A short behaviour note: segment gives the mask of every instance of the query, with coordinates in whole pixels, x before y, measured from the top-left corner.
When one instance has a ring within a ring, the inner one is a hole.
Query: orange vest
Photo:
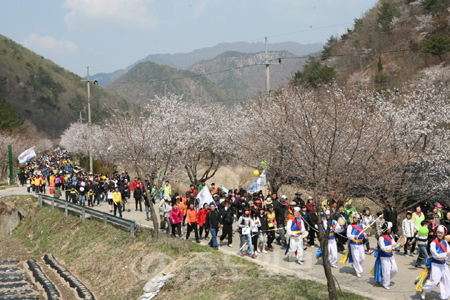
[[[198,221],[197,213],[196,209],[188,209],[187,212],[187,222],[190,223],[197,223]]]

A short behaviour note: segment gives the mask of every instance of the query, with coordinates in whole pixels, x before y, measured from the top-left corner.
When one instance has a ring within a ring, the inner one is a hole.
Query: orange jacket
[[[197,223],[198,221],[197,213],[196,209],[188,209],[187,212],[187,222],[190,223]]]
[[[290,207],[288,209],[288,213],[286,219],[286,223],[294,217],[293,214],[293,213]]]
[[[186,203],[185,205],[182,201],[181,203],[180,201],[179,208],[183,216],[186,215]]]

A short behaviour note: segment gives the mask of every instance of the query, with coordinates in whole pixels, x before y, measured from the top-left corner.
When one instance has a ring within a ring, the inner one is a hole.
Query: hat
[[[435,226],[434,229],[435,235],[439,232],[444,233],[444,235],[447,235],[447,229],[446,227],[442,225],[437,225],[439,226]]]
[[[296,206],[297,204],[297,203],[293,201],[289,203],[289,206]]]
[[[280,200],[280,201],[284,201],[288,198],[284,195],[283,194]]]
[[[407,215],[411,215],[412,217],[412,212],[411,211],[407,211],[406,214]]]
[[[442,208],[442,206],[439,202],[436,207],[438,208]]]
[[[171,201],[171,199],[169,195],[165,195],[167,196],[164,196],[164,200],[167,201]]]
[[[299,207],[295,207],[294,210],[294,212],[300,212],[300,208]]]
[[[258,199],[254,202],[256,203],[260,203],[261,204],[262,203],[261,200]]]
[[[392,223],[390,222],[386,222],[381,225],[381,229],[384,233],[385,232],[390,229],[392,228]]]
[[[358,212],[354,212],[353,214],[353,218],[356,218],[361,219],[362,218],[360,213]]]
[[[326,210],[325,213],[325,214],[330,215],[330,210]]]
[[[255,203],[253,201],[249,201],[248,204],[250,206],[251,206]]]
[[[212,197],[219,197],[218,194],[216,194]]]
[[[300,192],[296,192],[295,195],[302,195],[302,193]]]
[[[390,196],[387,200],[387,202],[394,202],[394,199],[391,197]]]
[[[268,205],[271,205],[273,202],[272,198],[267,198],[265,202],[267,206]]]
[[[312,200],[313,198],[314,197],[310,196],[306,199],[308,200]]]
[[[268,204],[267,206],[268,210],[269,208],[273,208],[273,205],[272,204]]]

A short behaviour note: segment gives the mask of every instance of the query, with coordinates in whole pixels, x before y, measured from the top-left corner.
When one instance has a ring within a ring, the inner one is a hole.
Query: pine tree
[[[301,85],[314,88],[321,84],[327,84],[332,82],[336,76],[337,73],[334,67],[330,67],[326,65],[322,65],[319,59],[311,57],[308,62],[304,65],[302,70],[295,73],[294,77],[291,83],[294,85]]]
[[[393,19],[396,17],[400,17],[401,15],[396,5],[386,1],[387,2],[382,2],[382,3],[378,11],[378,15],[377,22],[381,27],[381,31],[387,34],[391,34],[394,27],[392,24]]]
[[[423,53],[429,53],[433,55],[435,55],[439,57],[441,62],[442,62],[442,56],[446,53],[450,51],[450,37],[447,36],[439,33],[432,36],[428,39],[423,42],[423,46],[424,46],[420,51]]]
[[[20,116],[14,107],[2,96],[0,96],[0,130],[9,130],[15,127],[17,127],[23,124],[23,120],[20,117]]]

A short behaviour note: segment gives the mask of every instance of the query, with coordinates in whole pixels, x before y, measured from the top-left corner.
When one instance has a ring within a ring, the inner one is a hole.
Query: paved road
[[[395,257],[398,267],[398,273],[395,278],[391,281],[391,290],[385,290],[381,285],[377,285],[370,273],[375,261],[374,257],[366,255],[366,259],[363,264],[364,273],[362,274],[362,278],[357,278],[353,269],[350,264],[342,265],[338,262],[338,268],[332,271],[342,289],[375,299],[420,299],[420,293],[414,290],[413,280],[423,271],[414,268],[414,264],[416,257],[405,257],[401,251],[400,253],[395,253]],[[326,280],[324,274],[322,266],[322,260],[316,260],[315,255],[318,247],[308,248],[305,252],[304,256],[305,264],[300,266],[292,261],[290,263],[284,253],[286,248],[275,245],[274,251],[267,254],[262,253],[254,260],[247,256],[246,258],[262,265],[266,268],[276,273],[294,275],[302,279],[307,279],[326,284]],[[128,219],[133,220],[142,226],[153,227],[152,221],[145,221],[145,212],[135,211],[134,202],[127,207],[132,211],[123,213],[123,217]],[[220,247],[220,251],[232,255],[238,255],[239,251],[239,236],[236,232],[233,237],[233,247],[227,247],[226,242],[223,247]],[[12,188],[0,191],[0,196],[27,194],[26,188]],[[439,299],[438,286],[432,293],[428,294],[426,299]],[[103,202],[100,206],[94,208],[104,212],[109,212],[109,208],[107,204]],[[373,248],[376,244],[375,238],[370,238],[370,244]],[[190,240],[195,242],[195,238],[191,232]],[[206,241],[202,240],[200,244],[207,245]],[[338,261],[342,258],[343,254],[339,254]],[[156,210],[158,210],[159,204],[157,201]],[[182,230],[186,230],[185,226]]]

